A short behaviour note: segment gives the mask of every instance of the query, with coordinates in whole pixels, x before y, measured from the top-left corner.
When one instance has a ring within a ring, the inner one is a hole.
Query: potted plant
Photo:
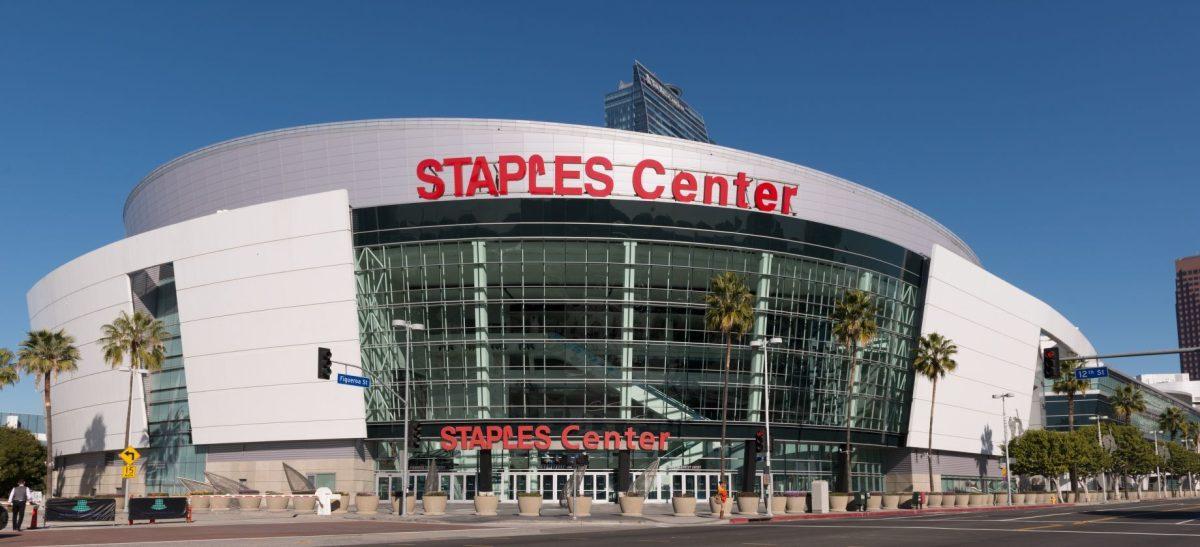
[[[478,492],[475,496],[473,501],[476,515],[483,516],[496,516],[499,502],[499,500],[495,493],[490,492]]]
[[[332,493],[339,495],[338,499],[332,502],[331,507],[331,512],[337,512],[339,511],[348,512],[351,501],[349,493],[344,491],[337,491]]]
[[[522,492],[517,494],[518,507],[520,516],[540,516],[543,498],[541,492]]]
[[[212,492],[204,490],[190,492],[188,493],[189,504],[192,508],[193,511],[200,510],[207,510],[210,505],[210,499]]]
[[[403,513],[407,515],[411,515],[415,513],[416,501],[416,496],[410,492],[405,497],[405,507]],[[400,508],[401,491],[398,490],[392,493],[393,498],[393,513],[397,513]]]
[[[377,494],[373,492],[366,492],[364,491],[355,493],[355,502],[356,512],[362,514],[373,514],[377,512],[379,504],[379,499]]]
[[[645,498],[643,493],[631,490],[618,496],[618,502],[622,516],[642,516],[642,512]]]
[[[968,494],[968,505],[972,507],[981,507],[986,505],[986,498],[990,498],[990,496],[981,492],[974,492]]]
[[[737,505],[739,514],[748,515],[754,515],[758,514],[758,510],[760,498],[759,493],[754,491],[742,491],[737,493]]]
[[[709,495],[709,500],[710,510],[713,515],[720,515],[722,511],[721,505],[718,501],[718,494],[715,492]],[[726,498],[724,505],[724,515],[731,515],[733,508],[733,498]]]
[[[926,494],[925,505],[926,508],[935,507],[940,507],[942,503],[943,494],[939,492],[931,492]]]
[[[693,493],[681,492],[672,496],[672,505],[674,516],[695,516],[695,511],[696,499]]]
[[[593,499],[588,495],[581,495],[579,496],[572,496],[569,501],[571,505],[570,510],[575,517],[589,517]]]
[[[1007,494],[1004,492],[997,492],[993,494],[993,506],[1002,506],[1007,505]]]
[[[954,507],[965,507],[969,506],[970,502],[971,494],[964,492],[956,492],[955,495]]]
[[[265,498],[267,510],[273,512],[280,512],[286,510],[291,497],[275,491],[267,491]]]
[[[797,491],[789,491],[784,494],[786,501],[786,513],[804,513],[807,509],[807,495],[805,492]]]
[[[870,492],[866,499],[865,510],[870,512],[873,511],[878,512],[882,507],[882,502],[883,492]]]
[[[311,512],[315,511],[316,505],[316,497],[313,492],[305,491],[299,491],[297,492],[293,492],[292,502],[294,511],[299,512]]]
[[[953,492],[942,492],[942,502],[941,507],[954,507],[956,503],[957,498],[957,494]]]
[[[836,513],[846,512],[849,503],[853,496],[850,492],[831,492],[829,495],[830,511]]]
[[[443,491],[433,491],[431,492],[425,492],[422,499],[423,511],[425,515],[434,515],[432,516],[444,515],[448,498],[448,494]]]
[[[262,501],[262,496],[257,494],[249,494],[237,496],[239,509],[243,511],[257,511],[260,509]]]
[[[881,497],[882,510],[898,510],[899,508],[900,501],[904,495],[903,493],[895,492],[884,492]]]
[[[788,499],[783,492],[776,492],[770,498],[771,508],[772,514],[783,514],[787,512],[787,503]]]

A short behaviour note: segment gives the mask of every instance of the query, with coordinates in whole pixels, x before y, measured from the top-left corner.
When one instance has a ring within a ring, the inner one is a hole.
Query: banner
[[[46,502],[45,521],[115,521],[116,507],[116,500],[112,498],[54,498]]]
[[[165,519],[173,519],[186,518],[188,499],[184,497],[156,497],[152,498],[131,498],[129,506],[129,519],[134,520]]]

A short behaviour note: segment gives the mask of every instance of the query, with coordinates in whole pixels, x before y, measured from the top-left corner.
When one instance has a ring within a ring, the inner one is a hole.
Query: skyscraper
[[[638,61],[634,61],[632,83],[620,82],[616,91],[605,94],[605,127],[669,136],[703,142],[711,143],[703,117],[682,99],[683,90],[675,85],[663,82],[652,72]]]
[[[1180,348],[1196,347],[1200,345],[1200,255],[1176,259],[1176,306],[1178,339]],[[1181,372],[1188,373],[1192,379],[1200,379],[1200,352],[1180,354]]]

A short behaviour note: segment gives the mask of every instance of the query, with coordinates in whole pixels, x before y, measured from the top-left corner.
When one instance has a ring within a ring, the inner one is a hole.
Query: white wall
[[[1094,354],[1094,349],[1078,329],[1050,306],[942,247],[935,246],[931,259],[921,335],[936,332],[950,338],[958,347],[957,370],[938,381],[933,444],[935,449],[962,452],[1000,454],[1004,436],[1000,401],[992,398],[993,394],[1008,392],[1015,394],[1006,403],[1009,417],[1018,416],[1026,428],[1034,410],[1040,376],[1040,343],[1043,330],[1079,354]],[[932,383],[919,375],[915,382],[907,446],[924,448],[928,441]]]
[[[54,388],[55,451],[60,454],[121,448],[127,377],[108,370],[96,347],[100,326],[130,306],[127,272],[174,261],[183,348],[194,442],[201,444],[366,437],[362,390],[315,379],[315,347],[331,347],[337,360],[359,364],[359,353],[349,206],[346,191],[333,191],[217,213],[147,232],[98,249],[53,271],[30,290],[28,297],[32,328],[65,328],[78,339],[83,359],[79,373],[60,379]],[[93,422],[105,428],[103,447],[84,441]],[[135,438],[141,437],[145,426],[144,406],[135,400]]]

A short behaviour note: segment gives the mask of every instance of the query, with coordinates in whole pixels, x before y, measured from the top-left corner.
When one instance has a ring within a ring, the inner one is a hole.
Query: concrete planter
[[[360,514],[374,514],[377,512],[379,504],[379,499],[376,494],[360,493],[356,495],[355,500],[356,512]]]
[[[882,510],[898,510],[901,497],[901,494],[884,494],[881,496]]]
[[[618,500],[621,514],[625,516],[642,516],[643,507],[645,499],[644,496],[639,496],[621,495]]]
[[[411,494],[406,497],[405,509],[404,514],[409,515],[415,514],[416,506],[416,496]],[[400,497],[393,497],[393,514],[399,509],[400,501]]]
[[[1008,505],[1007,500],[1007,493],[994,493],[993,496],[993,506],[1004,506]]]
[[[297,512],[314,512],[316,507],[316,497],[312,495],[298,495],[293,497],[293,509]]]
[[[955,498],[954,507],[965,507],[969,506],[970,502],[971,494],[967,493],[956,493]]]
[[[790,514],[796,513],[794,514],[804,513],[808,511],[808,505],[807,496],[804,492],[799,495],[793,496],[788,496],[786,499],[786,512]]]
[[[742,515],[757,515],[759,506],[759,498],[757,494],[745,495],[738,494],[737,499],[737,503],[738,513]]]
[[[286,510],[290,500],[291,500],[291,496],[283,495],[270,495],[266,497],[266,502],[267,510],[273,512],[281,512]]]
[[[474,501],[474,506],[476,515],[483,516],[496,516],[499,503],[499,498],[494,493],[486,492],[481,492],[476,494]]]
[[[847,507],[852,497],[849,493],[829,493],[830,511],[836,513],[843,513],[847,511]]]
[[[770,499],[772,513],[777,515],[786,513],[788,498],[781,494],[775,494]]]
[[[591,516],[590,512],[593,500],[591,496],[574,496],[570,502],[574,516],[579,517],[587,517]]]
[[[210,498],[210,510],[215,511],[224,511],[230,509],[230,504],[231,496],[221,495],[215,495]]]
[[[873,493],[866,499],[866,511],[880,511],[882,508],[882,494]]]
[[[262,496],[254,495],[243,495],[237,497],[238,502],[238,506],[241,511],[257,511],[261,508]]]
[[[672,497],[671,502],[674,516],[684,517],[687,516],[695,516],[696,498],[693,496],[677,496]]]
[[[956,494],[952,493],[943,493],[941,507],[954,507],[956,502]]]
[[[1013,493],[1013,505],[1024,505],[1025,501],[1026,494],[1022,493]]]
[[[518,508],[520,516],[540,516],[540,513],[543,501],[540,492],[535,496],[518,496]]]
[[[340,497],[331,503],[331,512],[335,513],[340,512],[348,512],[351,501],[351,497],[348,493],[342,492],[333,492]]]
[[[942,505],[943,495],[940,493],[927,493],[926,498],[925,507],[939,507]]]
[[[968,506],[975,507],[981,507],[985,505],[985,498],[988,497],[986,494],[980,493],[970,493],[968,499]]]
[[[200,510],[205,510],[209,509],[210,503],[210,495],[188,495],[189,504],[193,511]]]
[[[709,497],[710,512],[715,516],[721,512],[721,508],[715,495]],[[724,516],[730,516],[733,512],[733,498],[728,498],[724,504]]]
[[[448,499],[448,496],[444,494],[425,493],[422,499],[423,510],[423,514],[427,515],[436,516],[444,515]]]

